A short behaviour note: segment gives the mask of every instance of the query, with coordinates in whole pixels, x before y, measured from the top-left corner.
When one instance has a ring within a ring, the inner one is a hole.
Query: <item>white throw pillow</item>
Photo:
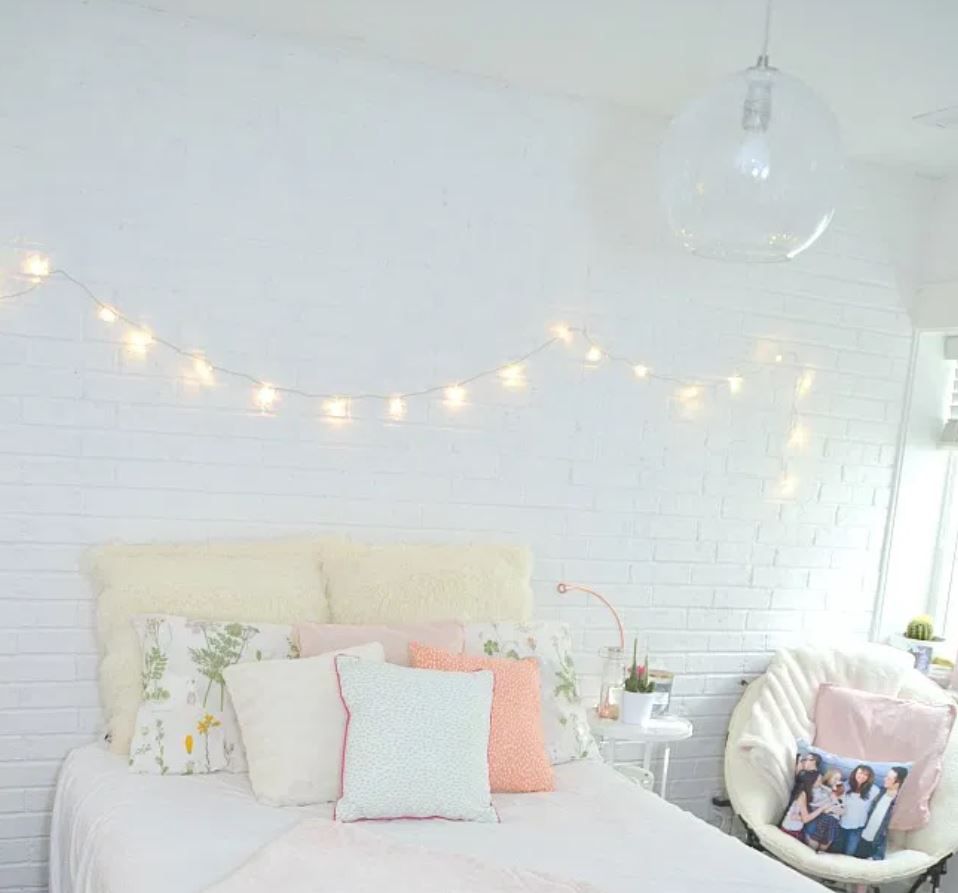
[[[525,623],[505,622],[492,622],[469,624],[464,627],[465,654],[518,659],[537,657],[540,662],[541,697],[543,730],[549,756],[553,765],[597,756],[598,751],[588,723],[586,711],[580,700],[577,677],[572,656],[572,638],[567,624],[547,621]]]
[[[336,805],[335,818],[340,821],[399,818],[443,818],[457,820],[495,822],[499,819],[491,803],[488,756],[493,677],[490,671],[463,673],[408,668],[366,661],[350,656],[336,657],[342,697],[348,712],[342,781],[343,795]]]
[[[347,718],[340,693],[335,664],[336,654],[344,654],[379,662],[384,660],[384,646],[376,642],[308,658],[240,663],[223,671],[240,726],[253,791],[258,799],[274,807],[335,801],[339,797],[345,732]]]
[[[141,615],[133,621],[142,648],[142,702],[137,712],[129,764],[134,771],[155,774],[203,774],[221,770],[240,772],[247,770],[242,740],[223,674],[227,667],[243,662],[297,657],[290,625],[197,620],[165,615]]]

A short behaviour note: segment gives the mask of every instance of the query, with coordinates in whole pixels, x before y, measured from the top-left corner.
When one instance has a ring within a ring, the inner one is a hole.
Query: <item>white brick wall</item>
[[[101,541],[276,535],[299,530],[344,532],[373,539],[514,539],[535,549],[538,613],[575,624],[587,691],[595,691],[596,648],[610,639],[605,617],[577,597],[561,601],[552,588],[561,576],[593,583],[616,601],[656,663],[679,671],[677,708],[696,720],[697,736],[675,751],[673,797],[698,812],[719,785],[724,728],[744,677],[761,670],[770,650],[804,636],[862,635],[869,627],[911,332],[899,286],[901,258],[931,187],[902,173],[857,167],[835,226],[809,255],[785,267],[727,267],[684,257],[662,236],[653,193],[656,127],[626,110],[528,94],[491,83],[177,22],[126,6],[37,0],[4,6],[0,44],[10,75],[0,83],[4,263],[13,264],[17,240],[36,245],[159,333],[277,381],[337,390],[411,388],[503,360],[541,340],[546,324],[564,318],[664,372],[747,375],[741,396],[718,395],[689,410],[662,383],[638,383],[612,368],[584,371],[574,353],[557,350],[532,366],[524,393],[477,386],[465,411],[452,415],[439,403],[413,404],[406,423],[392,426],[361,406],[350,425],[329,426],[310,405],[287,399],[274,419],[255,414],[243,387],[196,394],[164,353],[133,361],[67,286],[56,284],[0,310],[0,812],[0,889],[42,888],[52,785],[63,754],[93,737],[98,721],[91,601],[76,565],[82,549]],[[775,499],[795,377],[805,367],[815,371],[815,386],[800,407],[810,443],[794,462],[799,484],[793,500]]]

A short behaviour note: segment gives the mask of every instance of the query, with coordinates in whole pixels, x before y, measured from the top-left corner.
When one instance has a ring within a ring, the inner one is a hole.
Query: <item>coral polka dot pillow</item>
[[[489,774],[491,790],[496,793],[550,791],[554,788],[553,770],[546,749],[541,721],[539,662],[534,658],[518,660],[480,657],[455,653],[412,642],[409,647],[411,663],[415,668],[460,672],[492,671],[494,681],[489,742]]]

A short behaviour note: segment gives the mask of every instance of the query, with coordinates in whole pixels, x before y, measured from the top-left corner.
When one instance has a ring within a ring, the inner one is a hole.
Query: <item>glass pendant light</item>
[[[837,121],[825,103],[803,82],[769,65],[768,48],[772,0],[767,0],[764,49],[753,67],[727,78],[692,103],[671,122],[660,149],[661,195],[672,232],[685,248],[698,255],[727,260],[763,262],[790,260],[814,243],[827,228],[834,213],[844,163]]]

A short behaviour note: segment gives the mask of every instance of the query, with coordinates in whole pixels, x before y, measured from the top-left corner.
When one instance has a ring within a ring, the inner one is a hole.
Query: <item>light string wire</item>
[[[450,387],[460,387],[502,374],[511,369],[521,370],[523,364],[560,343],[568,343],[574,335],[580,335],[596,353],[591,361],[587,356],[587,364],[596,365],[603,361],[629,366],[638,378],[662,381],[691,388],[709,387],[713,389],[736,378],[682,378],[657,372],[627,356],[605,350],[586,328],[561,325],[556,327],[555,333],[525,353],[467,376],[418,389],[389,393],[370,391],[351,393],[314,391],[287,385],[273,384],[258,376],[214,362],[201,351],[188,349],[155,333],[127,315],[114,305],[99,298],[89,286],[63,269],[57,268],[34,276],[34,282],[29,286],[11,293],[0,295],[0,301],[9,301],[30,295],[55,277],[71,283],[98,311],[109,314],[109,324],[118,320],[134,332],[144,333],[150,343],[156,343],[183,358],[204,364],[209,373],[218,373],[279,394],[293,395],[309,400],[387,401],[412,399],[447,392]]]

